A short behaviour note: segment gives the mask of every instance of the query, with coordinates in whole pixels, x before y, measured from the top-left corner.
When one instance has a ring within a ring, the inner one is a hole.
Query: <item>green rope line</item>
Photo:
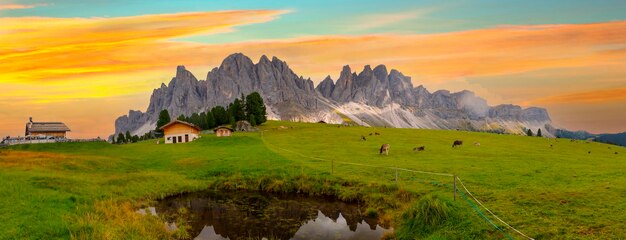
[[[508,239],[512,240],[514,239],[498,226],[494,223],[487,217],[484,214],[465,194],[463,191],[458,191],[463,198],[465,198],[467,202],[471,205],[473,209],[489,223],[499,231],[503,233]],[[411,180],[423,183],[429,183],[436,186],[444,186],[450,188],[452,188],[451,184],[443,183],[435,181],[432,181],[428,182],[424,180],[416,178],[414,178]]]
[[[495,224],[488,218],[484,215],[482,211],[468,198],[467,197],[463,191],[459,191],[460,195],[464,197],[476,211],[477,212],[486,220],[493,226],[498,230],[504,234],[508,239],[513,240],[513,238],[506,233],[499,227]]]

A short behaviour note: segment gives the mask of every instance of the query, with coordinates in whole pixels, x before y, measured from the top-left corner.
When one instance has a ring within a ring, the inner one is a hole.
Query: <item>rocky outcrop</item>
[[[332,110],[320,97],[314,86],[313,81],[297,76],[289,67],[287,63],[275,57],[270,60],[266,56],[262,56],[256,65],[244,54],[237,53],[231,55],[224,59],[220,66],[208,72],[206,80],[199,80],[183,66],[177,66],[176,75],[167,85],[162,84],[160,88],[153,90],[147,112],[130,111],[128,115],[119,117],[114,124],[116,133],[129,131],[133,134],[141,134],[150,130],[154,129],[159,112],[163,109],[167,109],[173,119],[182,114],[187,115],[194,113],[205,111],[215,106],[226,106],[237,98],[255,91],[259,92],[264,98],[270,117],[276,119],[299,121],[323,121],[331,123],[341,123],[341,118],[335,114],[329,114]]]
[[[508,104],[504,104],[493,107],[489,109],[489,117],[494,118],[507,120],[530,121],[545,121],[549,123],[550,119],[546,110],[542,108],[532,107],[525,109],[523,109],[519,106]]]
[[[329,75],[315,87],[311,79],[306,79],[294,73],[285,62],[275,57],[271,59],[263,55],[256,64],[240,52],[229,56],[217,67],[208,72],[205,80],[199,80],[183,66],[177,66],[176,75],[167,85],[163,84],[153,91],[148,108],[146,112],[130,111],[128,115],[119,117],[115,123],[116,133],[130,131],[134,134],[141,134],[154,128],[160,110],[167,109],[173,118],[181,114],[188,115],[206,110],[218,105],[225,106],[236,98],[257,91],[264,97],[270,119],[276,119],[296,121],[340,123],[344,115],[361,125],[424,128],[458,129],[515,133],[523,133],[524,128],[550,128],[550,119],[545,109],[533,107],[524,109],[519,106],[507,105],[489,106],[485,100],[468,91],[452,93],[446,90],[441,90],[431,93],[422,86],[413,87],[411,78],[394,69],[388,71],[386,66],[380,64],[374,68],[366,65],[360,73],[352,72],[350,66],[344,66],[336,82]]]

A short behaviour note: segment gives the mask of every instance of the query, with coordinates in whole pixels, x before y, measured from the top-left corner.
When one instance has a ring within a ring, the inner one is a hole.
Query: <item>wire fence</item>
[[[16,138],[5,138],[0,142],[0,146],[6,146],[24,144],[32,144],[51,143],[55,143],[76,142],[103,142],[106,140],[100,138],[84,139],[78,139],[56,138],[41,138],[35,137],[31,138],[25,137],[20,137]]]
[[[454,199],[456,200],[458,194],[467,201],[474,211],[487,222],[506,237],[509,239],[515,239],[504,230],[510,229],[525,239],[534,240],[534,238],[528,236],[519,230],[510,225],[495,214],[473,195],[467,187],[456,174],[444,173],[437,172],[423,171],[405,168],[382,166],[358,163],[339,161],[332,159],[328,159],[307,155],[291,150],[279,147],[266,141],[263,136],[263,132],[261,132],[261,137],[265,144],[281,151],[287,152],[306,158],[330,163],[330,173],[335,175],[335,164],[348,165],[360,167],[373,168],[380,170],[390,170],[395,173],[395,181],[397,182],[402,180],[414,182],[428,183],[432,185],[451,188],[454,193]],[[429,181],[413,177],[405,177],[403,180],[400,176],[399,178],[400,172],[429,175],[443,177],[451,177],[450,183],[444,183],[437,181]],[[503,225],[503,227],[499,226],[496,222],[488,217],[481,209],[482,208],[495,220]],[[460,183],[461,188],[457,187],[457,182]]]

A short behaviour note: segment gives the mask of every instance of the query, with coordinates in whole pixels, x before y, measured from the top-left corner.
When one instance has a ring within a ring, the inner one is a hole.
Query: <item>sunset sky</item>
[[[185,65],[201,80],[230,53],[241,52],[257,61],[261,55],[276,56],[287,62],[296,73],[320,82],[327,74],[336,79],[343,65],[350,65],[354,71],[360,71],[364,65],[384,64],[412,77],[414,85],[423,85],[432,92],[439,89],[455,91],[468,89],[487,99],[490,105],[509,103],[547,108],[556,126],[573,130],[586,130],[596,133],[626,131],[626,3],[619,1],[463,1],[452,3],[440,1],[305,1],[107,0],[0,0],[0,118],[0,135],[24,135],[24,125],[30,115],[37,121],[64,121],[72,130],[70,137],[106,137],[114,131],[114,119],[131,109],[146,111],[152,89],[170,81],[178,65]]]

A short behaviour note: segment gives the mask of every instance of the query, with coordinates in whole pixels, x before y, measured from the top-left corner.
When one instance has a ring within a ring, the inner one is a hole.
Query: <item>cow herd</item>
[[[379,150],[379,154],[382,155],[382,154],[389,155],[390,145],[389,143],[384,143],[386,144],[382,144]],[[462,146],[464,141],[460,140],[454,140],[452,143],[452,148],[457,148]],[[426,150],[426,146],[421,145],[423,146],[416,146],[412,148],[413,152],[419,152],[424,151]],[[378,132],[372,132],[368,134],[370,135],[368,136],[377,136],[382,135]],[[367,141],[367,139],[365,135],[361,135],[360,137],[360,141]],[[473,145],[477,147],[481,146],[480,142],[474,141]],[[554,144],[550,144],[550,149],[554,148]],[[616,155],[619,154],[617,151],[613,153]],[[575,140],[571,140],[571,142],[578,142]],[[591,151],[588,151],[588,154],[591,154]],[[555,139],[556,142],[558,142],[558,139]],[[590,143],[587,140],[586,143]],[[608,147],[609,150],[612,147]]]
[[[389,155],[390,145],[389,143],[384,143],[386,144],[382,144],[379,150],[379,154],[382,155],[382,154]],[[455,140],[452,145],[453,149],[459,147],[463,145],[463,141],[461,140]],[[413,152],[418,152],[425,151],[426,146],[421,145],[423,146],[417,146],[413,148]],[[373,136],[373,135],[377,136],[382,135],[378,132],[369,133],[369,136]],[[365,135],[361,135],[360,137],[360,141],[367,141],[367,139]],[[480,146],[480,142],[474,142],[475,147],[476,146]]]

